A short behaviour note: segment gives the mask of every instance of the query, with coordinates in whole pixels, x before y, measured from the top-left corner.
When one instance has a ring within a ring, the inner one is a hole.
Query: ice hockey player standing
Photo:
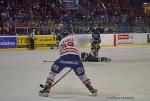
[[[40,95],[41,96],[45,96],[47,97],[51,86],[55,79],[55,76],[62,71],[65,67],[69,67],[72,68],[76,75],[83,83],[88,89],[91,93],[95,95],[97,92],[97,90],[93,88],[92,84],[89,78],[86,76],[83,64],[82,63],[80,56],[80,52],[79,52],[78,48],[80,45],[84,45],[88,43],[90,43],[91,36],[81,35],[70,35],[72,36],[68,36],[62,39],[59,44],[60,56],[54,63],[51,68],[51,71],[49,72],[49,76],[48,76],[45,84],[44,89],[39,91]]]
[[[70,33],[66,28],[65,30],[64,26],[63,22],[61,22],[58,27],[55,31],[56,38],[57,44],[57,50],[58,48],[59,42],[65,37],[69,35]]]
[[[99,48],[100,50],[100,45],[99,44],[101,43],[101,39],[100,34],[104,32],[103,29],[100,28],[96,25],[93,27],[88,28],[88,29],[92,35],[91,46],[91,52],[94,56],[98,56]]]

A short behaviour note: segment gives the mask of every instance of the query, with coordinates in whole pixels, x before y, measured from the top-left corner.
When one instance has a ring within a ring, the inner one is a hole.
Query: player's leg
[[[50,71],[48,76],[46,80],[46,82],[42,90],[39,91],[40,95],[40,96],[44,96],[47,97],[48,95],[53,82],[54,82],[55,78],[55,76],[61,72],[65,67],[61,65],[59,61],[61,60],[59,59],[55,61],[51,68],[51,71]]]
[[[95,49],[96,53],[96,55],[97,57],[100,49],[100,46],[98,42],[96,45],[96,51]]]
[[[92,42],[91,43],[91,51],[94,51],[96,46],[96,42],[94,41]]]
[[[91,45],[91,52],[89,53],[91,53],[95,56],[96,56],[96,52],[95,49],[96,51],[96,46],[95,42],[92,42]]]
[[[56,41],[56,46],[58,50],[59,42],[61,41],[57,40]]]
[[[77,66],[73,68],[73,69],[75,73],[83,83],[88,89],[92,94],[96,94],[97,92],[97,90],[93,88],[92,84],[89,78],[86,76],[82,62],[79,62],[81,63]]]
[[[95,41],[91,43],[91,51],[90,54],[91,52],[94,56],[98,56],[98,53],[100,48],[99,44],[97,40],[95,40]]]
[[[95,57],[98,57],[98,55],[100,48],[101,39],[97,39],[99,40],[95,40],[95,43],[94,54]]]
[[[61,40],[62,39],[61,36],[57,35],[59,36],[56,36],[56,44],[58,50],[59,43]]]
[[[100,39],[98,40],[96,40],[95,43],[95,55],[93,55],[97,57],[100,49],[100,45],[101,41]]]

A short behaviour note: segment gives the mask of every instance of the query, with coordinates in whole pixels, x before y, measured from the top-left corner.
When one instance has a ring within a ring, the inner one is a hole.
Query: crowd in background
[[[55,28],[59,23],[63,21],[66,25],[71,26],[73,26],[71,31],[75,33],[84,33],[86,28],[82,26],[89,26],[94,23],[98,23],[100,27],[101,26],[106,26],[111,28],[112,30],[117,31],[117,28],[121,27],[121,30],[124,31],[132,32],[132,30],[128,28],[130,27],[134,27],[134,25],[139,26],[138,28],[142,28],[141,30],[147,32],[147,26],[149,29],[150,25],[146,18],[149,18],[145,16],[143,6],[143,0],[79,0],[79,7],[80,8],[71,10],[72,9],[67,9],[61,4],[60,0],[0,0],[0,33],[3,34],[16,34],[16,28],[19,27],[31,27],[40,28],[45,27],[45,28],[49,27],[46,33],[50,33],[55,30]],[[146,29],[145,26],[143,29],[142,25],[143,26],[146,25]],[[103,2],[104,6],[102,4]],[[82,22],[84,21],[85,23]],[[123,24],[123,29],[122,27]]]

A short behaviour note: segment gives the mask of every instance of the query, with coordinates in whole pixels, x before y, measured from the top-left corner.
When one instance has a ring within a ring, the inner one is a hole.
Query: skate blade
[[[97,89],[93,94],[92,92],[92,96],[97,96],[98,94],[97,93]]]
[[[98,95],[97,92],[96,93],[92,93],[92,96],[97,96]]]
[[[39,96],[45,97],[49,97],[48,96],[49,93],[43,93],[39,92]]]
[[[46,93],[39,93],[39,96],[46,97],[48,97],[48,94]]]

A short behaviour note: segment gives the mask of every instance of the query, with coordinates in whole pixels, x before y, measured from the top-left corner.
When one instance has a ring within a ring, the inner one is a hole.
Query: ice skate
[[[95,89],[90,85],[86,85],[86,86],[90,92],[94,95],[97,95],[97,89]]]
[[[51,84],[47,83],[45,86],[41,86],[40,84],[41,89],[42,87],[43,89],[39,91],[39,96],[41,96],[48,97],[49,91],[50,93]]]

